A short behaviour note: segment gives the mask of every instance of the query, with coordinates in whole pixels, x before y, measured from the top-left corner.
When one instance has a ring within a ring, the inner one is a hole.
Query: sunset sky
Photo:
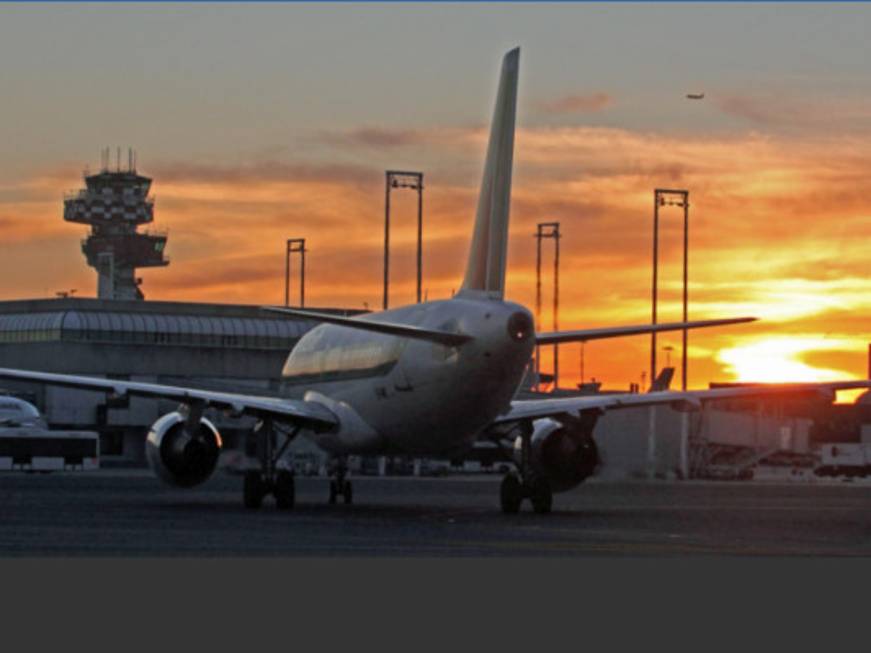
[[[703,388],[710,380],[828,380],[864,377],[871,319],[871,124],[871,5],[623,4],[447,4],[268,4],[253,5],[0,5],[0,235],[0,299],[49,297],[66,288],[93,297],[96,281],[79,248],[87,229],[62,221],[62,193],[82,186],[82,169],[97,170],[103,146],[136,148],[140,172],[154,178],[157,228],[168,228],[170,267],[141,271],[148,299],[261,304],[283,302],[284,239],[307,238],[307,305],[379,308],[381,299],[384,169],[423,170],[425,222],[424,286],[429,299],[449,297],[464,268],[501,55],[512,46],[522,46],[508,285],[508,298],[534,306],[534,224],[558,220],[562,223],[561,329],[648,322],[650,299],[653,188],[662,186],[690,190],[690,318],[757,315],[759,323],[690,334],[690,386]],[[616,389],[640,380],[650,361],[648,336],[586,346],[586,373]],[[391,305],[414,301],[415,196],[409,192],[394,194]],[[680,319],[681,214],[668,208],[662,215],[660,320]],[[578,382],[579,346],[561,347],[562,385]],[[678,362],[681,335],[660,337]],[[705,92],[703,101],[687,100],[687,92]],[[544,303],[550,306],[549,258]]]

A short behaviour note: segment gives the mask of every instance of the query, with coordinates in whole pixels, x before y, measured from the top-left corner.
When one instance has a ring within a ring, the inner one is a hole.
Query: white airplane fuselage
[[[492,299],[458,298],[417,304],[363,316],[361,320],[409,325],[472,336],[469,342],[453,347],[420,340],[374,333],[338,325],[321,324],[305,334],[289,354],[282,373],[285,394],[323,403],[339,416],[340,427],[324,433],[309,432],[305,435],[332,454],[371,453],[448,454],[471,444],[477,434],[498,415],[508,410],[534,349],[534,323],[530,312],[519,304]]]

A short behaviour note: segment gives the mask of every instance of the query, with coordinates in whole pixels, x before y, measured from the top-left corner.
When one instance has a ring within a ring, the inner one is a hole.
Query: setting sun
[[[848,371],[812,366],[803,360],[810,352],[851,350],[855,348],[855,343],[839,339],[828,339],[820,337],[774,337],[757,341],[744,345],[721,350],[716,357],[725,365],[725,370],[740,382],[787,383],[814,382],[825,382],[843,380],[853,377]],[[852,402],[861,391],[838,392],[838,402]]]
[[[842,371],[815,367],[803,362],[802,355],[810,351],[840,349],[844,344],[823,339],[806,338],[774,337],[735,347],[722,350],[717,356],[726,366],[726,371],[736,376],[739,382],[822,382],[843,379],[848,375]]]

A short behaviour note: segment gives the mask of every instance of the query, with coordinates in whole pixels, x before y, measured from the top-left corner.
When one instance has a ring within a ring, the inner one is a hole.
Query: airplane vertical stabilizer
[[[510,199],[519,61],[519,47],[506,53],[503,61],[476,215],[475,227],[464,281],[459,296],[484,294],[495,299],[503,299],[507,252]]]

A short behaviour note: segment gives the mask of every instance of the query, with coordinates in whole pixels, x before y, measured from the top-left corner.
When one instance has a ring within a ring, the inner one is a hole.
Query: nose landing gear
[[[524,499],[529,498],[534,512],[540,514],[545,514],[551,512],[552,506],[552,490],[547,480],[541,477],[534,476],[525,482],[517,472],[509,472],[503,479],[500,490],[501,512],[508,514],[517,514]]]
[[[352,504],[353,500],[353,495],[352,484],[347,478],[348,470],[346,457],[339,457],[335,459],[332,474],[336,477],[330,481],[329,498],[329,504],[336,504],[339,496],[343,497],[344,504]]]
[[[508,514],[517,514],[524,499],[529,498],[534,512],[540,514],[550,513],[552,508],[552,490],[549,482],[545,477],[535,474],[530,465],[532,428],[528,426],[524,426],[521,431],[521,441],[520,460],[517,466],[519,470],[507,473],[501,482],[500,493],[500,500],[502,512]]]

